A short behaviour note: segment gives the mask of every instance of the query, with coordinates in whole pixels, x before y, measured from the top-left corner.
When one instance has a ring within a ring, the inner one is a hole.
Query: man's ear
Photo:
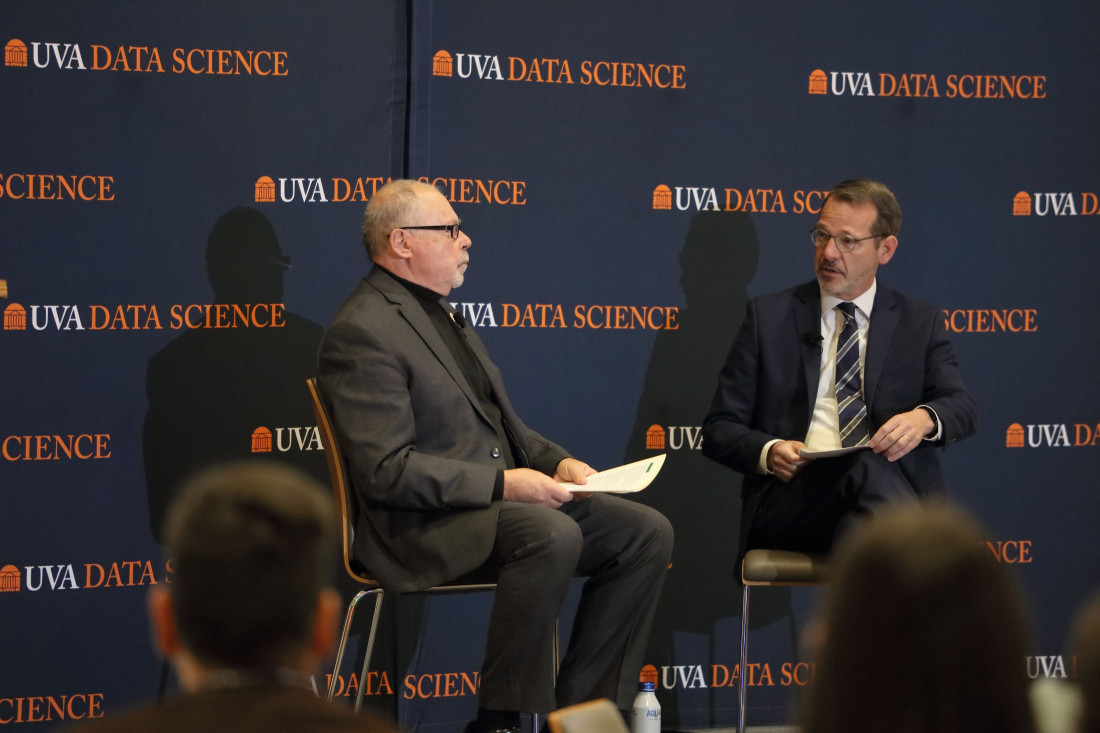
[[[883,239],[878,246],[877,259],[879,265],[884,265],[888,263],[894,254],[899,243],[896,236],[891,235]]]
[[[392,256],[403,259],[407,259],[411,257],[412,253],[410,245],[410,238],[408,232],[402,229],[392,229],[388,238],[389,251]]]
[[[154,647],[167,659],[174,658],[181,648],[175,612],[170,591],[162,587],[155,587],[150,589],[148,600],[148,610]]]

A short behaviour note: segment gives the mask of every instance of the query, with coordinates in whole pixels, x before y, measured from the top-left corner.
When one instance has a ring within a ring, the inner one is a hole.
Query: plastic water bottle
[[[639,691],[633,703],[631,733],[661,733],[661,707],[655,695],[655,682],[640,682]]]

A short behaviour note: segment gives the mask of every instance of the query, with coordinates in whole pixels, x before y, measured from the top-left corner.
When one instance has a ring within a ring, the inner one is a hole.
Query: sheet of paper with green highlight
[[[587,478],[587,484],[581,485],[570,482],[561,482],[561,486],[572,492],[632,493],[646,488],[658,474],[665,460],[665,453],[656,456],[595,473]]]

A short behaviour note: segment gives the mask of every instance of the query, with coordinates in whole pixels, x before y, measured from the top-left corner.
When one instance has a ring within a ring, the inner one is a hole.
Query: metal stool
[[[738,691],[739,711],[737,730],[741,733],[745,731],[747,640],[750,586],[792,586],[819,585],[825,583],[828,568],[825,555],[770,549],[751,549],[745,555],[741,564],[741,580],[743,587],[741,630],[741,648]]]

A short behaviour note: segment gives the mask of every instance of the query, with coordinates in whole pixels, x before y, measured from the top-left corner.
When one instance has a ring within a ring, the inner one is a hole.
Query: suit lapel
[[[880,283],[877,290],[869,326],[864,368],[864,397],[869,409],[873,406],[876,387],[887,359],[891,342],[899,320],[894,292]]]
[[[820,295],[817,283],[815,281],[796,288],[794,308],[795,332],[794,336],[798,341],[803,368],[807,399],[805,407],[805,425],[807,429],[811,421],[818,388],[823,348],[819,338],[821,328]]]
[[[367,278],[368,282],[390,301],[396,305],[400,314],[418,336],[422,339],[467,398],[471,405],[486,422],[490,422],[456,360],[417,300],[406,288],[385,273],[372,269]],[[447,311],[454,311],[447,303]],[[480,355],[475,352],[475,356],[480,360]]]

